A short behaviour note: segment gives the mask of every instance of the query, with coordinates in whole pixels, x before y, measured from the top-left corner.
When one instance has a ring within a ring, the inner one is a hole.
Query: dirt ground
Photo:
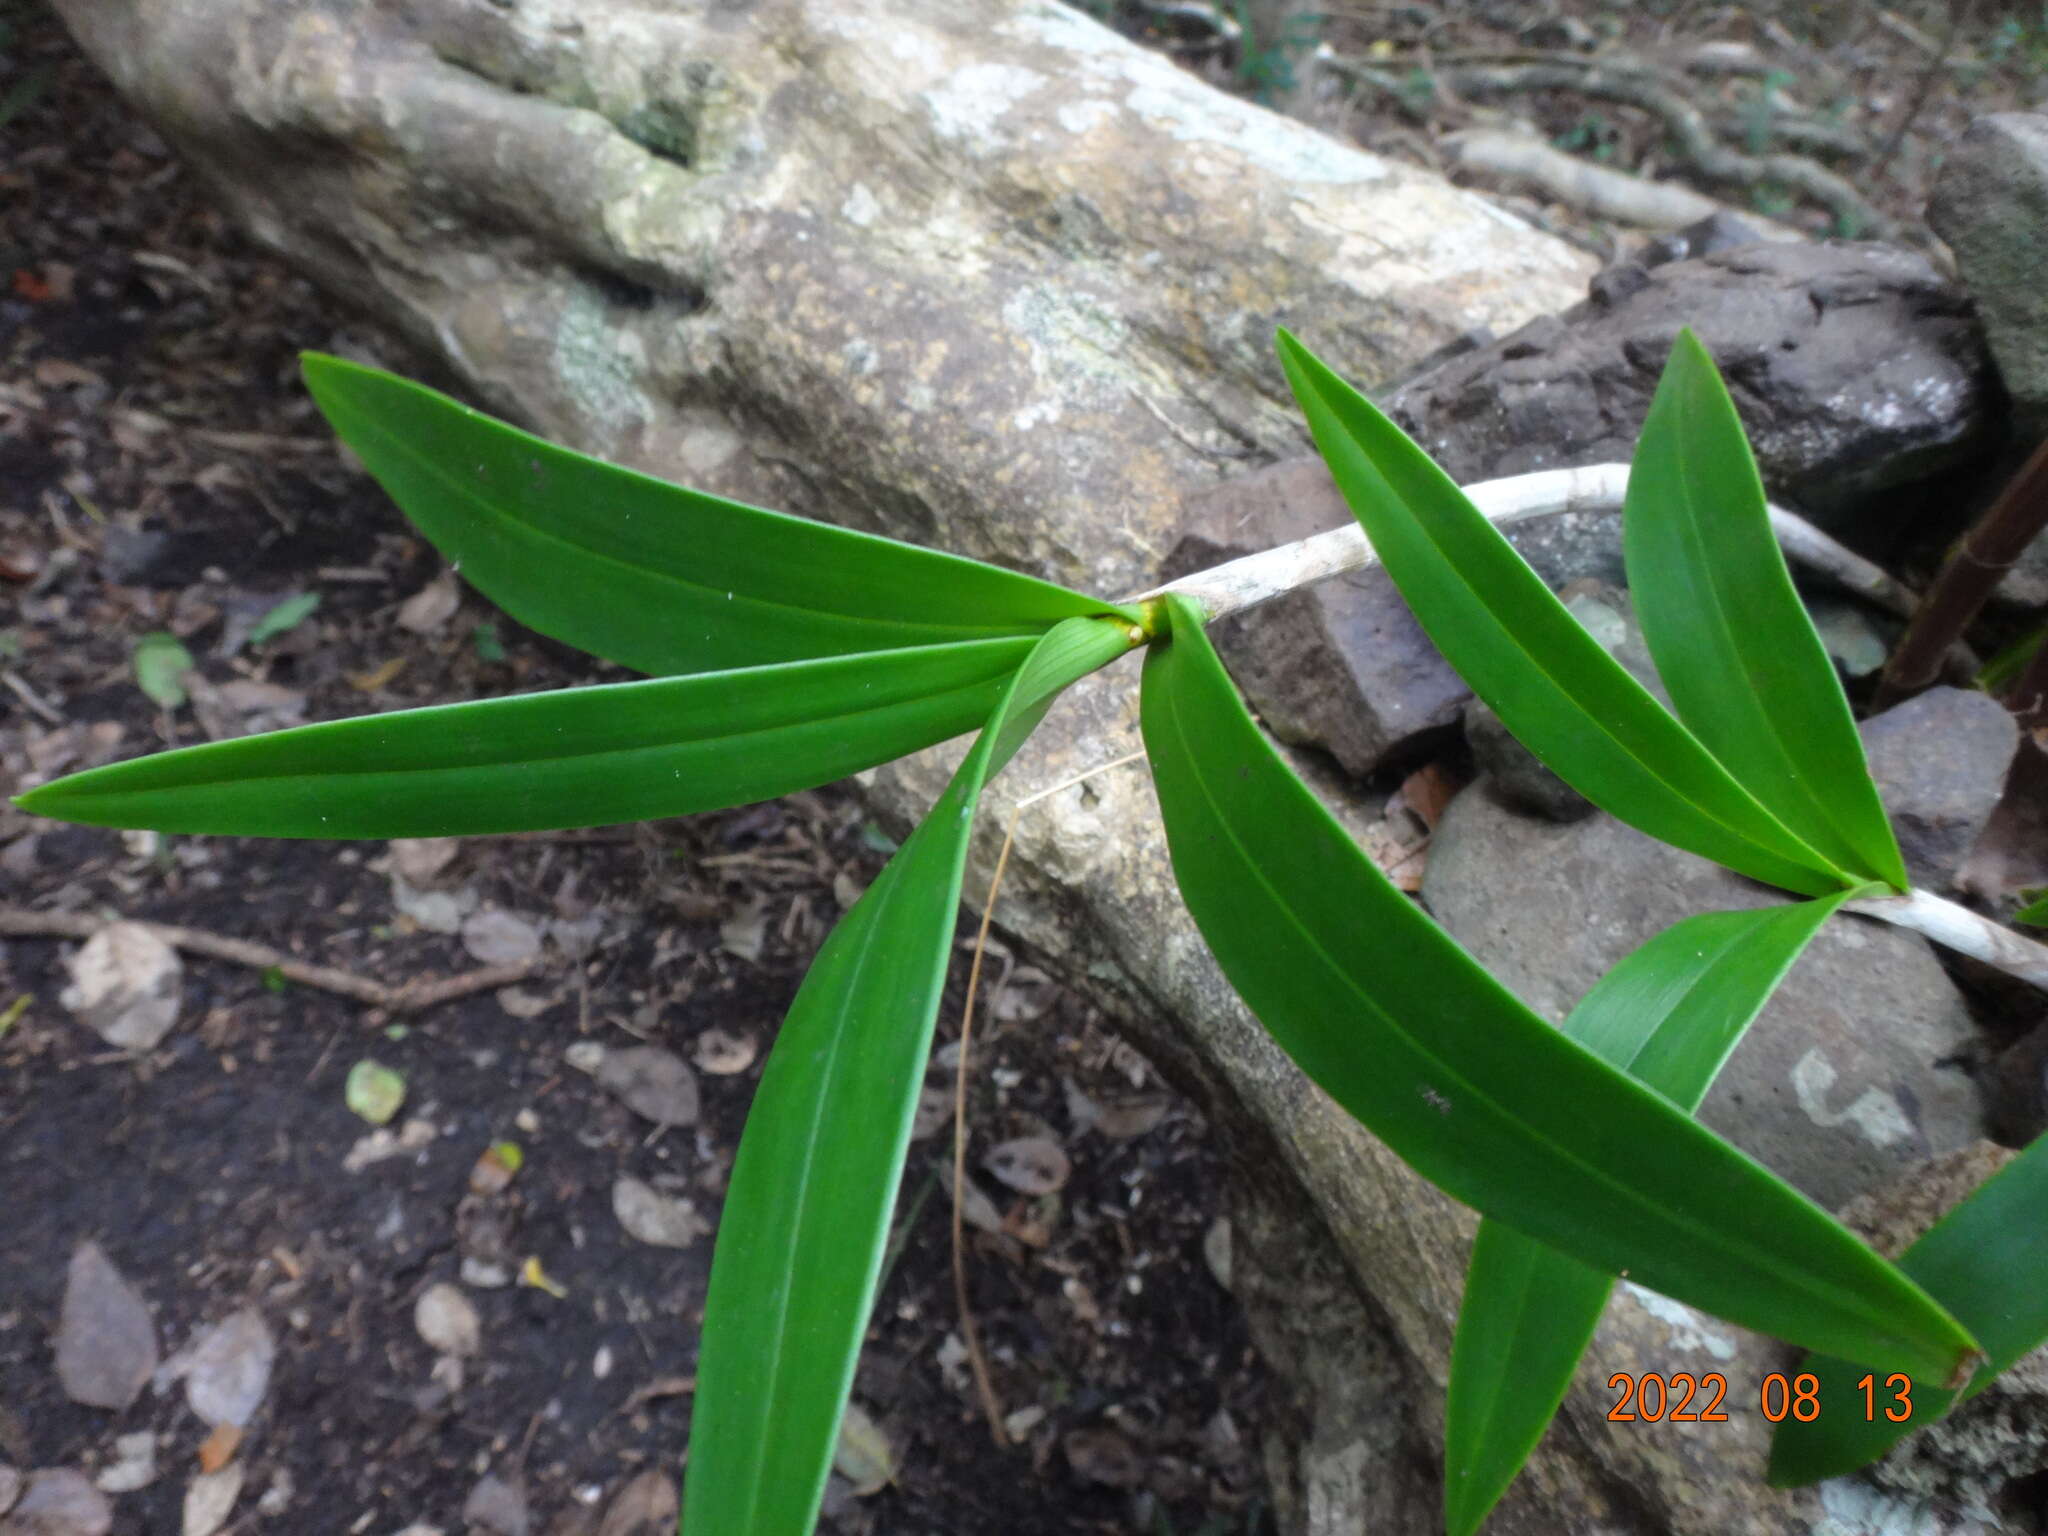
[[[154,1476],[110,1496],[115,1532],[194,1530],[186,1502],[202,1464],[242,1469],[225,1531],[650,1533],[670,1524],[716,1208],[762,1054],[828,924],[881,865],[889,839],[838,789],[767,807],[593,834],[469,840],[430,875],[431,849],[126,836],[0,817],[0,1045],[0,1472],[53,1467],[130,1485],[146,1449]],[[341,457],[296,379],[301,348],[362,356],[434,382],[434,371],[250,246],[30,0],[0,2],[0,789],[169,745],[284,723],[623,676],[520,629],[456,586],[373,486]],[[1026,955],[1001,955],[997,1025],[978,1050],[969,1114],[978,1143],[1044,1136],[1072,1159],[1065,1187],[1037,1199],[980,1178],[999,1230],[973,1234],[974,1305],[1020,1445],[995,1448],[959,1365],[938,1133],[913,1144],[892,1263],[854,1391],[896,1456],[895,1479],[864,1498],[835,1478],[827,1520],[843,1532],[1252,1533],[1270,1529],[1257,1452],[1270,1388],[1204,1252],[1220,1207],[1220,1161],[1196,1113]],[[1453,56],[1527,46],[1531,12],[1655,47],[1727,42],[1763,50],[1765,70],[1713,77],[1727,110],[1823,118],[1879,148],[1903,122],[1899,147],[1859,186],[1891,218],[1915,220],[1936,152],[1973,112],[2028,100],[2048,59],[2048,34],[2034,8],[1984,6],[1950,37],[1938,8],[1831,7],[1771,8],[1584,5],[1577,8],[1391,5],[1317,36],[1395,80],[1347,99],[1344,120],[1373,148],[1442,164],[1439,137],[1496,111],[1414,74]],[[32,930],[105,917],[148,919],[268,948],[250,964],[186,953],[176,1029],[141,1055],[110,1048],[61,1002],[77,942]],[[165,1363],[126,1409],[72,1402],[55,1368],[67,1263],[93,1241],[146,1302]],[[211,1440],[178,1369],[203,1330],[251,1308],[275,1350],[238,1444]],[[1229,85],[1269,92],[1306,51],[1231,48],[1205,5],[1096,7]],[[1653,113],[1550,90],[1517,106],[1556,144],[1649,173],[1672,169]],[[586,1044],[662,1047],[695,1064],[702,1105],[691,1124],[652,1124],[569,1059]],[[367,1004],[285,976],[282,961],[336,968],[385,987],[469,974],[539,940],[529,975],[418,1011]],[[621,1179],[688,1205],[706,1231],[670,1247],[629,1234],[617,1211]],[[406,1096],[382,1143],[345,1100],[350,1070],[369,1060],[402,1074]],[[453,1281],[475,1314],[475,1342],[451,1353],[421,1336],[419,1303]],[[174,708],[138,685],[137,643],[169,635],[191,658]],[[1825,224],[1829,214],[1767,183],[1711,190],[1775,215]],[[480,1156],[511,1140],[524,1162],[502,1190],[474,1192]],[[1597,245],[1613,233],[1520,193],[1532,214]],[[283,601],[319,598],[293,626],[251,639]]]
[[[147,1303],[166,1360],[238,1308],[254,1307],[275,1342],[275,1364],[235,1456],[244,1480],[226,1530],[453,1533],[486,1473],[517,1492],[510,1505],[470,1507],[475,1530],[587,1531],[637,1472],[677,1473],[712,1239],[654,1247],[621,1228],[613,1187],[635,1178],[713,1220],[760,1060],[817,944],[890,845],[838,789],[759,808],[609,832],[466,841],[434,892],[551,933],[530,978],[413,1013],[367,1006],[259,967],[185,955],[179,1026],[145,1055],[112,1050],[59,1003],[75,942],[0,938],[0,1014],[25,997],[0,1037],[0,1464],[109,1473],[122,1436],[153,1435],[155,1479],[112,1498],[116,1532],[176,1532],[208,1431],[167,1369],[122,1412],[71,1403],[53,1365],[68,1263],[79,1242],[96,1241]],[[275,720],[320,718],[623,676],[521,630],[468,594],[436,618],[439,561],[336,450],[295,379],[300,348],[360,353],[433,377],[245,242],[38,9],[12,8],[1,87],[39,77],[40,94],[4,126],[0,212],[0,787]],[[864,1499],[835,1484],[832,1527],[848,1531],[1253,1531],[1263,1528],[1256,1448],[1264,1386],[1240,1318],[1201,1255],[1220,1202],[1220,1164],[1199,1120],[1085,1007],[1015,955],[995,1029],[977,1051],[970,1116],[978,1144],[1046,1135],[1072,1159],[1066,1187],[1042,1200],[979,1181],[1010,1234],[972,1233],[974,1306],[1020,1446],[995,1449],[958,1364],[940,1133],[914,1143],[890,1273],[855,1388],[898,1458],[895,1483]],[[388,846],[142,838],[36,822],[0,811],[0,908],[178,923],[390,985],[476,970],[468,942],[399,910]],[[564,1058],[574,1042],[664,1046],[699,1066],[700,1117],[667,1129],[636,1114]],[[344,1164],[373,1129],[346,1106],[345,1079],[365,1059],[399,1071],[420,1143],[352,1171]],[[420,1296],[464,1274],[479,1326],[476,1352],[450,1367],[415,1326]],[[145,634],[175,635],[194,661],[187,705],[163,710],[139,688],[132,653]],[[501,1194],[467,1192],[478,1156],[510,1139],[525,1162]],[[299,593],[320,606],[287,633],[249,644],[250,623]],[[1077,1129],[1076,1107],[1108,1106],[1118,1137]],[[555,1290],[517,1279],[530,1258]]]

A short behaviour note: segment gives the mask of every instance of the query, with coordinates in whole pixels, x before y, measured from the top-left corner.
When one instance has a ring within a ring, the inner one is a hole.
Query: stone
[[[112,1503],[80,1472],[71,1468],[47,1468],[30,1472],[23,1492],[8,1513],[0,1519],[0,1536],[106,1536],[113,1528],[114,1513]]]
[[[1269,729],[1283,741],[1327,750],[1356,778],[1404,768],[1429,754],[1460,721],[1471,691],[1436,650],[1384,569],[1372,566],[1318,583],[1216,624],[1209,630],[1231,673]],[[1350,522],[1352,516],[1320,458],[1290,460],[1186,498],[1174,550],[1158,574],[1161,582]],[[1575,511],[1516,523],[1508,532],[1510,542],[1548,584],[1617,589],[1623,578],[1619,511]]]
[[[1463,717],[1466,738],[1476,767],[1490,791],[1515,811],[1560,823],[1575,822],[1595,813],[1597,807],[1562,779],[1513,736],[1492,708],[1476,697],[1467,702]]]
[[[113,1046],[141,1053],[153,1049],[176,1024],[182,995],[183,966],[175,949],[146,924],[119,920],[99,930],[65,961],[72,982],[60,995],[60,1002]]]
[[[2048,226],[2048,114],[2018,111],[1989,114],[1974,120],[1945,156],[1927,208],[1928,223],[1952,250],[1963,283],[1973,297],[2022,437],[2037,438],[2048,431],[2048,295],[2040,281],[2041,231]]]
[[[1842,676],[1855,681],[1880,672],[1903,625],[1895,621],[1882,621],[1863,604],[1842,598],[1808,595],[1803,603],[1827,654]]]
[[[473,1487],[464,1504],[462,1517],[472,1529],[480,1528],[494,1536],[526,1536],[531,1527],[531,1516],[522,1483],[516,1475],[508,1478],[487,1472]]]
[[[1938,685],[1865,722],[1861,728],[1867,761],[1888,813],[1914,884],[1936,892],[1949,887],[2004,793],[2009,768],[2020,741],[2014,717],[1995,698],[1975,690]]]
[[[139,1292],[117,1269],[97,1243],[82,1242],[72,1252],[55,1341],[57,1371],[67,1397],[75,1402],[102,1409],[123,1410],[131,1405],[157,1369],[159,1355],[153,1319]]]
[[[1515,737],[1488,704],[1474,696],[1466,705],[1464,716],[1466,738],[1478,770],[1490,792],[1510,808],[1561,823],[1579,820],[1595,812],[1595,805],[1567,783]],[[1580,623],[1661,701],[1669,702],[1635,622],[1628,594],[1617,588],[1595,586],[1574,594],[1566,603]]]
[[[1826,1206],[1837,1207],[1890,1175],[1979,1140],[1986,1130],[1977,1091],[1959,1062],[1976,1050],[1976,1029],[1963,1001],[1925,941],[1894,928],[1855,918],[1836,918],[1813,940],[1733,1054],[1700,1110],[1700,1118]],[[1698,857],[1658,842],[1603,814],[1566,826],[1516,817],[1476,787],[1458,795],[1437,825],[1423,887],[1424,901],[1445,929],[1538,1013],[1559,1021],[1606,970],[1653,935],[1696,912],[1754,908],[1783,899]]]
[[[1362,777],[1414,753],[1419,742],[1454,725],[1470,692],[1424,633],[1385,570],[1376,568],[1327,580],[1217,624],[1211,632],[1226,664],[1269,728],[1283,740],[1324,747],[1351,773]],[[1350,522],[1351,514],[1320,459],[1297,458],[1189,497],[1181,537],[1160,576],[1167,580]]]
[[[1633,272],[1628,282],[1602,281],[1587,301],[1409,380],[1380,399],[1383,408],[1461,483],[1531,471],[1607,461],[1627,462],[1672,341],[1681,325],[1694,328],[1727,378],[1770,493],[1850,540],[1859,509],[1872,495],[1933,477],[1978,455],[1998,419],[1999,399],[1988,356],[1964,296],[1919,254],[1880,244],[1832,242],[1824,245],[1754,243]]]
[[[2026,1146],[2048,1129],[2048,1019],[2043,1020],[1991,1059],[1982,1078],[1990,1133],[2001,1143],[2014,1148]]]

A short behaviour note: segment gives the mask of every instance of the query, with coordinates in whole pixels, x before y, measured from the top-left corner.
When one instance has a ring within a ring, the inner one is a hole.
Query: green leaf
[[[1960,1394],[1916,1384],[1910,1392],[1910,1415],[1894,1424],[1886,1412],[1906,1412],[1883,1374],[1897,1365],[1881,1366],[1871,1383],[1869,1404],[1860,1383],[1868,1368],[1836,1359],[1809,1356],[1798,1369],[1818,1376],[1822,1413],[1806,1424],[1787,1417],[1774,1434],[1768,1476],[1774,1487],[1797,1486],[1845,1474],[1874,1461],[1911,1430],[1941,1418],[1954,1405],[1977,1395],[1999,1374],[2048,1338],[2048,1136],[2043,1135],[1947,1214],[1905,1252],[1898,1265],[1975,1332],[1988,1357]]]
[[[1397,427],[1283,330],[1277,342],[1291,384],[1335,480],[1418,620],[1455,669],[1519,739],[1590,800],[1649,834],[1784,889],[1818,895],[1854,882],[1786,828],[1588,634],[1450,478]]]
[[[1603,1309],[1614,1279],[1491,1219],[1482,1221],[1474,1246],[1453,1350],[1446,1414],[1446,1523],[1450,1536],[1469,1536],[1505,1491],[1555,1414]],[[1807,943],[1850,893],[1845,891],[1821,900],[1691,918],[1662,931],[1623,959],[1587,994],[1562,1026],[1563,1033],[1689,1113],[1695,1110],[1730,1052]]]
[[[184,704],[188,696],[182,682],[183,675],[196,665],[188,650],[171,633],[159,631],[146,634],[138,639],[132,655],[132,664],[138,686],[158,706],[168,711]]]
[[[812,1529],[872,1302],[953,937],[969,833],[979,793],[1056,691],[1130,647],[1122,625],[1075,620],[1057,626],[1034,648],[945,793],[826,942],[793,1004],[767,1065],[743,1136],[719,1228],[702,1334],[685,1491],[684,1528],[730,1536],[790,1536]]]
[[[1154,645],[1146,663],[1141,722],[1186,903],[1229,978],[1295,1063],[1413,1167],[1452,1196],[1576,1258],[1748,1327],[1873,1361],[1903,1361],[1922,1378],[1946,1380],[1974,1347],[1952,1318],[1827,1214],[1774,1175],[1532,1014],[1406,899],[1377,870],[1280,759],[1250,719],[1185,599],[1166,599],[1171,641]]]
[[[305,380],[330,422],[409,517],[466,579],[522,623],[580,649],[655,675],[740,668],[826,656],[1041,633],[1063,618],[1116,612],[1130,622],[1137,616],[1062,588],[980,563],[705,495],[556,446],[393,375],[316,353],[302,357]]]
[[[2031,926],[2048,927],[2048,891],[2033,893],[2035,898],[2015,913],[2013,921]]]
[[[262,616],[248,634],[246,644],[252,647],[261,645],[291,630],[318,609],[322,600],[318,593],[309,592],[294,595],[281,601]]]
[[[1704,346],[1686,329],[1673,347],[1636,448],[1625,505],[1624,548],[1629,583],[1644,637],[1680,719],[1732,775],[1788,828],[1839,868],[1903,891],[1910,881],[1870,773],[1850,708],[1824,646],[1801,604],[1769,524],[1763,485],[1733,404]]]
[[[833,780],[974,728],[987,716],[1033,641],[1016,637],[509,697],[355,718],[188,748],[78,773],[29,791],[14,801],[22,810],[85,824],[179,832],[291,837],[411,837],[582,827],[691,813],[764,799]]]

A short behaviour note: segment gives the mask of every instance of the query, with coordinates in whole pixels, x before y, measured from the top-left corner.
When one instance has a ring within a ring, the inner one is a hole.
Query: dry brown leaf
[[[234,1458],[243,1437],[243,1429],[230,1423],[217,1424],[201,1444],[196,1455],[201,1473],[208,1474],[216,1472]]]
[[[408,658],[399,655],[370,670],[346,674],[346,679],[351,687],[360,692],[373,692],[389,684],[406,666]]]
[[[1421,821],[1425,829],[1433,832],[1445,809],[1463,785],[1441,762],[1432,762],[1412,773],[1403,781],[1396,798]]]

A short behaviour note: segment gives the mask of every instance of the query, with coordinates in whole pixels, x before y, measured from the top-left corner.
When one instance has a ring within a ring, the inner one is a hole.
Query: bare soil
[[[155,1481],[112,1498],[115,1532],[176,1531],[206,1429],[168,1378],[117,1413],[68,1401],[52,1360],[68,1259],[95,1240],[146,1299],[167,1358],[237,1307],[255,1306],[278,1342],[271,1382],[238,1451],[246,1482],[227,1529],[389,1533],[505,1529],[511,1515],[466,1523],[464,1505],[486,1472],[514,1485],[531,1531],[590,1531],[629,1477],[651,1467],[679,1477],[711,1237],[674,1249],[636,1241],[613,1212],[613,1183],[634,1176],[715,1214],[762,1054],[839,906],[880,869],[888,838],[837,788],[764,807],[609,832],[467,841],[439,884],[535,922],[596,919],[594,946],[578,960],[551,946],[508,1007],[488,990],[415,1014],[393,1014],[253,968],[187,955],[179,1026],[141,1057],[111,1049],[60,1004],[74,942],[0,939],[0,1047],[0,1465],[103,1472],[121,1435],[156,1435]],[[251,724],[231,684],[268,683],[315,719],[624,676],[512,625],[473,596],[422,634],[397,621],[441,566],[371,483],[343,459],[296,381],[301,348],[365,355],[432,381],[433,372],[252,248],[80,57],[45,10],[14,4],[0,48],[0,90],[39,81],[0,133],[0,789]],[[1019,1445],[996,1449],[957,1362],[941,1133],[913,1145],[898,1241],[854,1393],[895,1447],[896,1481],[866,1499],[834,1480],[830,1524],[841,1531],[1254,1531],[1264,1527],[1256,1448],[1265,1388],[1239,1315],[1201,1257],[1220,1203],[1221,1165],[1199,1119],[1073,997],[1010,955],[999,1023],[976,1050],[969,1114],[977,1144],[1042,1133],[1064,1144],[1074,1172],[1057,1196],[1032,1201],[981,1178],[1008,1232],[970,1234],[975,1308]],[[474,970],[460,937],[422,928],[395,906],[387,846],[138,837],[40,822],[0,809],[0,909],[179,923],[394,985]],[[563,1060],[572,1041],[664,1045],[690,1060],[722,1034],[757,1050],[744,1071],[701,1072],[702,1116],[688,1128],[652,1127]],[[551,1283],[464,1287],[482,1322],[482,1350],[453,1373],[415,1330],[417,1298],[487,1250]],[[399,1070],[424,1146],[350,1172],[343,1159],[372,1129],[344,1105],[344,1078],[364,1058]],[[193,702],[163,710],[138,687],[132,651],[150,633],[174,634],[194,658]],[[1145,1091],[1165,1110],[1153,1128],[1121,1140],[1076,1129],[1067,1086],[1105,1102]],[[275,639],[232,647],[234,630],[298,593],[318,593],[318,611]],[[478,1156],[501,1139],[521,1144],[525,1164],[502,1195],[467,1194]]]

